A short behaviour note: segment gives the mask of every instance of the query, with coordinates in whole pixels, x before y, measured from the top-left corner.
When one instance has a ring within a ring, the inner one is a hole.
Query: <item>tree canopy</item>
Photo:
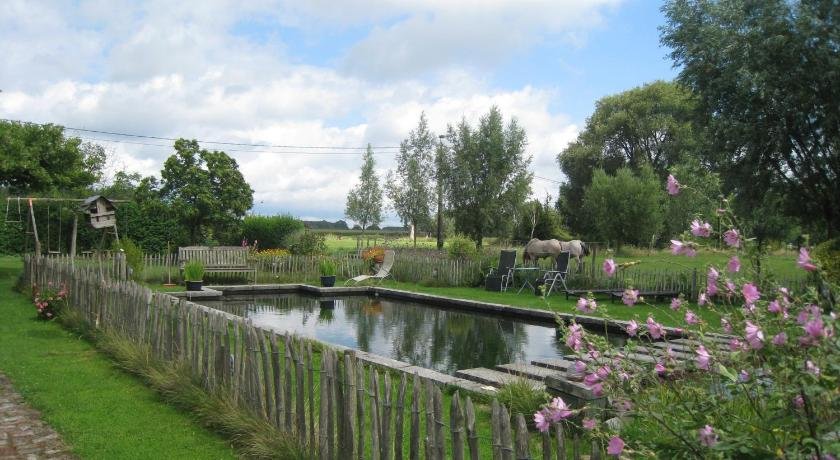
[[[376,173],[372,147],[368,144],[363,159],[359,182],[348,194],[345,215],[360,224],[362,230],[366,230],[371,225],[379,225],[382,220],[382,193]]]
[[[446,176],[447,183],[446,191],[450,212],[454,219],[457,230],[467,235],[480,247],[483,237],[492,233],[507,234],[511,231],[518,210],[529,194],[532,176],[527,169],[531,159],[525,155],[526,134],[513,117],[505,127],[500,109],[494,106],[480,120],[477,128],[473,128],[464,120],[456,127],[449,127],[447,137],[452,149]]]
[[[721,173],[727,189],[736,190],[740,201],[752,207],[762,204],[769,189],[788,199],[788,211],[827,236],[836,235],[840,229],[840,209],[836,206],[840,191],[840,110],[840,39],[838,33],[839,9],[836,1],[740,0],[698,1],[671,0],[663,7],[668,21],[662,32],[662,42],[672,49],[671,57],[681,69],[679,80],[696,94],[715,144],[708,157],[713,167]]]
[[[253,191],[244,179],[235,160],[223,152],[201,149],[196,140],[178,139],[174,145],[176,153],[167,159],[161,172],[162,179],[161,196],[168,202],[172,204],[189,233],[191,243],[195,244],[205,237],[205,230],[213,231],[212,236],[224,238],[230,236],[224,233],[231,230],[231,225],[243,217],[253,204]]]
[[[86,143],[75,137],[65,137],[63,127],[50,124],[44,125],[6,121],[0,121],[0,187],[6,188],[13,193],[30,194],[60,191],[82,191],[101,180],[106,158],[105,150],[98,145]]]
[[[404,225],[413,225],[415,229],[415,246],[417,230],[420,225],[428,224],[431,220],[431,213],[433,198],[432,181],[434,168],[433,163],[433,150],[435,143],[434,135],[429,130],[424,112],[420,118],[417,128],[409,133],[409,137],[401,142],[400,151],[396,158],[396,171],[389,171],[386,184],[386,191],[394,209],[402,221]]]

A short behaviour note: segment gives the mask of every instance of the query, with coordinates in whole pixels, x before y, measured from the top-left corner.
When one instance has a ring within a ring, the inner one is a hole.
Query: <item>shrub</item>
[[[274,248],[276,249],[267,249],[258,251],[254,255],[259,258],[268,258],[283,257],[287,257],[291,255],[290,251],[286,249],[280,249]]]
[[[510,414],[531,414],[539,410],[541,406],[550,397],[544,390],[527,379],[522,378],[516,379],[500,387],[496,395],[499,402],[505,404],[510,410]]]
[[[203,280],[204,270],[204,266],[202,262],[195,260],[190,260],[185,264],[183,272],[185,282],[186,281],[192,281],[197,282]]]
[[[52,320],[56,318],[63,308],[67,294],[67,287],[63,285],[58,291],[54,287],[51,282],[47,289],[41,289],[37,286],[32,286],[33,303],[37,310],[38,318],[45,320]]]
[[[260,247],[267,248],[288,248],[290,244],[289,237],[298,232],[303,231],[304,225],[302,221],[289,215],[277,215],[273,216],[248,216],[243,219],[242,226],[242,233],[241,237],[249,242],[258,241]]]
[[[474,241],[462,234],[456,234],[448,239],[447,244],[447,248],[449,256],[454,259],[474,259],[478,254]]]
[[[143,255],[144,255],[141,249],[129,238],[123,238],[117,243],[115,241],[112,248],[117,251],[122,251],[126,258],[126,263],[131,270],[133,279],[140,279],[144,268]]]
[[[302,231],[289,236],[289,248],[292,254],[301,255],[316,255],[325,253],[327,249],[324,235],[319,233]]]
[[[333,259],[329,258],[324,258],[319,261],[319,269],[321,276],[336,276],[336,265]]]
[[[840,284],[840,237],[823,242],[815,247],[813,252],[814,257],[820,264],[822,268],[822,273],[826,280],[832,283]]]

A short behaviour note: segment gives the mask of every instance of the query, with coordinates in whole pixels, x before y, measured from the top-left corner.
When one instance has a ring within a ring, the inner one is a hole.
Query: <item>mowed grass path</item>
[[[71,447],[74,454],[84,459],[194,459],[219,459],[236,458],[236,454],[222,438],[206,430],[184,413],[160,401],[154,392],[137,379],[114,367],[110,360],[95,350],[90,343],[63,329],[58,323],[35,321],[35,312],[28,298],[12,290],[23,263],[17,258],[0,257],[0,352],[0,368],[12,381],[15,387],[33,407],[41,411],[45,421],[55,428]]]

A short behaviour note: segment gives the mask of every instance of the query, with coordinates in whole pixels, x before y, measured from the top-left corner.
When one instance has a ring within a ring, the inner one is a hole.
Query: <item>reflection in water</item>
[[[441,309],[414,303],[359,296],[350,296],[328,300],[296,295],[272,295],[203,302],[209,306],[251,319],[255,324],[314,338],[324,342],[350,347],[451,374],[457,370],[478,367],[491,367],[500,364],[544,358],[560,357],[567,352],[553,327],[512,320],[507,318],[467,313],[462,311]]]

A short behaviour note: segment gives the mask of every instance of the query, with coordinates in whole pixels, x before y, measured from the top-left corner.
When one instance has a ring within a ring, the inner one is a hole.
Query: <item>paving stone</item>
[[[455,373],[455,376],[480,383],[486,385],[497,387],[516,381],[522,380],[524,378],[509,373],[485,368],[475,368],[471,369],[460,370]],[[538,388],[544,388],[545,386],[542,382],[535,380],[526,378],[525,380],[531,383]]]
[[[551,369],[564,371],[568,369],[573,367],[574,363],[573,361],[568,360],[560,358],[548,358],[546,359],[532,360],[531,363],[536,366],[545,367]]]
[[[546,377],[557,373],[558,371],[550,368],[537,366],[525,363],[512,363],[510,364],[497,365],[496,370],[509,373],[515,375],[540,381],[544,381]]]
[[[0,460],[45,459],[65,460],[75,458],[67,453],[68,449],[56,432],[41,420],[39,413],[27,405],[20,394],[15,391],[9,380],[4,374],[0,373]]]

